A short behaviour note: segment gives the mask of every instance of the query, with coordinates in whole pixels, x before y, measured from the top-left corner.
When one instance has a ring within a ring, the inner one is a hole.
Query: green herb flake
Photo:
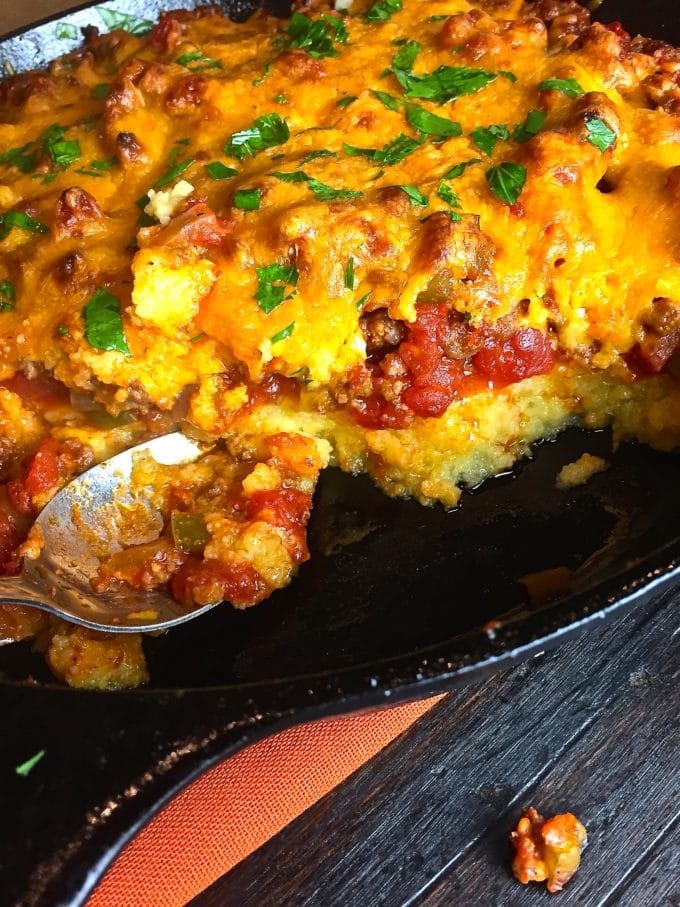
[[[336,101],[336,106],[341,108],[345,108],[357,100],[357,96],[345,96]]]
[[[344,199],[354,199],[362,196],[362,192],[345,189],[336,189],[325,184],[314,178],[310,178],[307,182],[308,187],[313,193],[318,200],[327,202]]]
[[[373,163],[389,166],[398,163],[419,148],[424,139],[418,140],[401,133],[382,149],[366,149],[344,144],[343,149],[345,154],[352,156],[363,156]]]
[[[55,33],[56,38],[63,39],[76,40],[78,37],[78,30],[75,25],[64,22],[58,22],[56,26]]]
[[[459,136],[463,133],[460,123],[439,116],[428,111],[418,105],[406,103],[406,118],[409,124],[414,128],[425,134],[443,138]]]
[[[183,54],[174,61],[179,65],[193,72],[199,73],[211,69],[224,67],[222,62],[213,58],[206,56],[200,51]]]
[[[275,344],[285,339],[289,338],[292,334],[296,325],[294,321],[288,325],[284,328],[276,333],[271,337],[271,343]]]
[[[263,68],[262,75],[258,78],[252,81],[252,86],[256,87],[264,83],[271,69],[271,62],[269,61],[265,63]]]
[[[364,13],[363,20],[366,23],[371,23],[384,22],[390,19],[392,15],[402,10],[402,0],[379,0],[375,3]]]
[[[14,309],[14,305],[16,298],[15,288],[12,282],[8,280],[0,281],[0,311],[8,311]]]
[[[432,15],[426,20],[430,23],[434,23],[445,20],[445,19],[449,18],[448,14],[439,14],[437,15]]]
[[[361,311],[371,295],[372,295],[372,291],[370,291],[365,294],[358,300],[356,302],[356,307],[358,311]]]
[[[273,171],[270,175],[283,182],[297,183],[300,182],[308,182],[310,178],[307,173],[299,169],[291,172],[277,171]]]
[[[15,767],[15,773],[22,777],[27,777],[33,769],[42,759],[47,751],[43,749],[34,754],[34,755],[19,765]]]
[[[90,97],[95,100],[100,100],[106,97],[110,87],[108,83],[99,83],[90,91]]]
[[[179,176],[195,163],[195,158],[183,161],[177,162],[167,170],[153,183],[152,188],[156,191],[162,188],[172,182]],[[136,205],[143,209],[150,201],[148,195],[146,195],[136,201]]]
[[[340,19],[337,26],[334,17],[326,16],[319,19],[313,19],[296,10],[291,19],[285,31],[285,35],[278,39],[278,46],[284,48],[294,48],[302,50],[313,58],[337,57],[338,52],[334,45],[336,41],[340,43],[347,43],[347,31]]]
[[[617,135],[605,121],[598,117],[591,117],[585,120],[585,125],[587,133],[587,141],[598,149],[602,154],[616,143]]]
[[[98,288],[84,307],[82,313],[85,325],[85,336],[92,347],[101,351],[117,351],[127,356],[131,355],[124,332],[119,298],[103,288]]]
[[[153,28],[154,23],[150,20],[140,18],[132,15],[101,7],[97,7],[97,12],[106,26],[111,30],[120,28],[136,36],[140,36],[145,34]]]
[[[453,208],[459,208],[461,205],[460,200],[450,187],[445,182],[441,182],[438,188],[437,193],[438,197]]]
[[[546,118],[545,112],[537,109],[531,109],[528,113],[523,123],[517,124],[514,128],[512,134],[513,141],[520,143],[524,143],[528,141],[542,129]]]
[[[478,92],[497,78],[497,74],[483,69],[464,67],[441,66],[430,74],[418,75],[399,69],[393,69],[392,71],[403,90],[406,97],[430,100],[443,104],[462,96]]]
[[[335,39],[338,43],[347,44],[349,43],[349,34],[344,20],[340,17],[326,14],[322,14],[321,18],[331,27],[335,34]]]
[[[493,194],[501,201],[510,207],[516,203],[523,189],[526,179],[526,168],[521,165],[511,162],[504,162],[487,170],[485,175],[489,186]]]
[[[299,274],[295,266],[286,266],[278,264],[273,264],[256,269],[258,288],[254,296],[258,303],[259,308],[267,315],[285,300],[291,297],[285,295],[287,287],[296,287],[299,278]]]
[[[201,332],[197,334],[190,338],[190,343],[194,344],[195,343],[196,343],[205,336],[205,332]]]
[[[442,177],[442,179],[449,180],[460,177],[468,167],[481,162],[480,158],[474,158],[455,165],[446,172]]]
[[[344,284],[346,289],[353,290],[355,286],[355,281],[354,258],[350,255],[344,270]]]
[[[550,78],[541,82],[538,87],[538,91],[558,91],[573,99],[584,93],[584,90],[578,82],[573,78],[564,79]]]
[[[394,111],[398,111],[401,103],[398,99],[386,92],[378,90],[372,90],[372,94],[382,103],[385,108]]]
[[[232,134],[224,148],[225,153],[240,160],[254,156],[264,149],[284,144],[291,137],[287,123],[276,113],[269,113],[257,118],[252,126]]]
[[[238,175],[238,170],[227,166],[219,161],[213,161],[204,165],[205,172],[207,172],[211,179],[218,181],[233,177]]]
[[[477,148],[488,155],[492,154],[496,146],[498,140],[507,140],[510,136],[509,130],[505,124],[494,124],[487,127],[479,127],[470,133],[470,137]]]
[[[70,331],[69,332],[69,327],[66,325],[60,325],[57,330],[58,335],[60,336],[64,336],[69,335]]]
[[[279,94],[273,98],[274,102],[275,102],[282,105],[288,103],[288,99],[283,94]]]
[[[35,143],[31,142],[21,146],[12,148],[0,153],[0,164],[5,164],[15,167],[24,173],[29,173],[34,169],[37,164],[38,156],[35,147]]]
[[[23,230],[34,233],[43,234],[48,232],[48,227],[44,224],[34,219],[23,211],[11,210],[0,215],[0,240],[4,240],[9,234],[12,228],[16,227]]]
[[[392,63],[394,67],[401,70],[410,71],[413,66],[422,46],[418,41],[410,40],[394,55]]]
[[[429,203],[429,199],[415,186],[411,185],[398,185],[397,188],[401,189],[408,197],[412,204],[420,206],[425,206]]]
[[[261,194],[259,188],[251,188],[247,189],[238,189],[234,195],[233,204],[235,208],[247,211],[254,211],[260,209]]]
[[[503,77],[510,81],[511,83],[515,83],[517,80],[517,76],[513,72],[505,70],[498,70],[498,74]]]
[[[320,149],[311,152],[304,157],[300,162],[299,166],[303,166],[305,164],[320,158],[329,157],[337,157],[337,153],[326,149]]]

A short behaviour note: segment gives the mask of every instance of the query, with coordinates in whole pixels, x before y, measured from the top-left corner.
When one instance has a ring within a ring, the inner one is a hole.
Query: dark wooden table
[[[416,905],[460,907],[518,907],[556,902],[560,907],[678,907],[680,903],[680,725],[678,706],[680,592],[676,591],[553,652],[544,653],[515,668],[451,694],[398,739],[250,857],[192,901],[191,907],[240,907]],[[590,839],[578,874],[559,896],[548,895],[543,885],[521,886],[511,878],[507,833],[527,804],[548,815],[571,810],[586,824]]]

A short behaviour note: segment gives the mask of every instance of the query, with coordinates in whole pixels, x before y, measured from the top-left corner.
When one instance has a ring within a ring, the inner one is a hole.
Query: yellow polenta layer
[[[385,491],[392,495],[410,495],[427,504],[440,499],[447,507],[457,504],[461,485],[472,486],[511,467],[517,460],[527,455],[535,441],[556,436],[564,428],[574,425],[596,428],[612,425],[616,442],[631,437],[668,452],[680,443],[680,384],[668,374],[629,384],[611,380],[584,370],[563,366],[548,375],[531,378],[501,390],[489,390],[453,403],[441,418],[418,419],[407,429],[370,431],[362,429],[341,413],[323,414],[280,406],[265,406],[239,423],[240,439],[233,443],[257,446],[257,437],[274,432],[299,430],[327,438],[333,446],[334,462],[349,473],[368,472]]]

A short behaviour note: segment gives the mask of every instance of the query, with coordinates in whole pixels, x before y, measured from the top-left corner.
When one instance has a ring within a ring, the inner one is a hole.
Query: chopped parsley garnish
[[[584,93],[584,90],[578,82],[573,78],[564,79],[550,78],[541,82],[538,87],[538,91],[548,91],[546,90],[558,91],[573,99]]]
[[[265,63],[261,77],[253,80],[252,85],[256,87],[264,83],[270,71],[271,67],[271,62],[269,61]]]
[[[212,180],[221,180],[233,177],[238,175],[238,170],[227,166],[219,161],[214,161],[204,165],[204,168]]]
[[[313,178],[309,178],[306,183],[318,200],[328,202],[333,200],[358,198],[362,196],[362,192],[345,189],[335,189]]]
[[[15,289],[13,284],[10,280],[0,281],[0,312],[14,309],[14,304],[16,297]]]
[[[510,207],[516,203],[526,182],[526,168],[521,165],[511,162],[504,162],[487,170],[485,175],[489,186],[493,194],[501,201]]]
[[[602,119],[596,116],[586,119],[585,126],[588,134],[587,141],[596,147],[599,151],[603,153],[613,145],[617,138],[616,132]]]
[[[59,169],[65,169],[71,164],[80,159],[81,153],[81,149],[78,140],[64,140],[65,129],[57,125],[53,125],[47,130],[43,145],[44,150],[49,154],[55,167]]]
[[[420,51],[422,46],[418,41],[410,40],[393,56],[393,66],[398,69],[409,71],[411,70]]]
[[[76,170],[75,172],[81,174],[94,177],[101,177],[104,172],[108,172],[118,161],[117,157],[114,156],[106,160],[94,160],[90,162],[89,168],[84,167]]]
[[[290,337],[294,331],[295,325],[294,321],[288,325],[284,328],[273,335],[270,342],[274,344],[279,342]]]
[[[66,325],[60,325],[57,329],[57,334],[60,336],[64,336],[69,335],[69,327]]]
[[[340,98],[335,105],[341,108],[345,108],[357,100],[357,96],[347,96]]]
[[[218,60],[205,55],[201,51],[197,51],[184,54],[177,58],[175,62],[192,72],[203,72],[211,69],[224,67],[222,62]]]
[[[261,194],[259,188],[250,188],[248,189],[238,189],[234,195],[233,204],[235,208],[247,211],[254,211],[260,208]]]
[[[516,125],[513,130],[512,137],[515,142],[524,143],[528,141],[540,131],[546,119],[546,113],[537,109],[531,109],[528,113],[523,123]]]
[[[304,182],[308,182],[311,178],[303,171],[299,169],[291,172],[275,171],[270,175],[283,182],[289,182],[293,183]]]
[[[368,23],[383,22],[389,20],[393,14],[402,10],[402,0],[379,0],[375,3],[366,11],[363,17],[363,22]]]
[[[36,145],[33,141],[22,146],[11,148],[4,152],[0,153],[0,164],[5,164],[15,167],[24,173],[30,173],[35,167],[37,163],[37,154],[35,150]]]
[[[190,160],[180,161],[174,164],[170,167],[153,183],[151,188],[157,191],[175,180],[180,175],[195,163],[195,159],[188,159]],[[136,205],[143,209],[150,201],[148,195],[145,195],[136,201]]]
[[[75,25],[64,22],[58,22],[55,31],[55,36],[59,39],[67,39],[74,40],[78,38],[78,30]]]
[[[446,14],[439,14],[437,15],[432,15],[426,20],[430,23],[434,23],[445,20],[450,17]]]
[[[42,234],[48,232],[48,227],[44,224],[34,219],[23,211],[11,210],[0,215],[0,240],[4,240],[9,234],[14,227],[30,232]]]
[[[294,265],[286,266],[278,264],[273,264],[256,269],[258,288],[254,296],[260,308],[265,314],[269,314],[285,300],[291,298],[291,294],[285,296],[287,287],[296,287],[300,275]]]
[[[326,149],[320,149],[311,152],[304,157],[300,162],[299,166],[303,166],[305,164],[320,158],[327,157],[337,157],[337,153]]]
[[[357,310],[361,311],[364,305],[372,294],[372,291],[370,291],[365,294],[356,302],[356,306]]]
[[[437,192],[438,197],[452,208],[458,208],[461,206],[460,199],[446,183],[442,182],[439,186]],[[452,220],[459,221],[461,215],[454,211],[449,212]]]
[[[240,160],[254,156],[261,151],[268,148],[280,145],[288,141],[290,134],[287,122],[276,113],[270,113],[259,117],[255,120],[252,126],[234,133],[224,147],[224,153]]]
[[[513,83],[517,81],[517,76],[510,71],[504,70],[498,70],[498,74],[509,80],[509,81]]]
[[[190,338],[190,343],[194,344],[195,343],[196,343],[205,336],[205,332],[199,332],[199,333]]]
[[[422,144],[423,139],[418,140],[401,133],[382,149],[366,149],[344,144],[343,149],[345,153],[351,156],[363,156],[372,162],[381,165],[392,165],[398,163],[417,149]]]
[[[494,124],[487,127],[479,127],[471,132],[470,136],[475,145],[488,156],[492,154],[499,139],[506,140],[509,138],[509,130],[505,124]]]
[[[386,92],[378,90],[372,90],[372,94],[388,109],[394,111],[398,111],[401,103],[398,99]]]
[[[320,58],[337,56],[338,52],[333,43],[347,43],[348,39],[347,31],[343,21],[327,15],[317,19],[313,19],[300,12],[296,11],[291,18],[284,35],[277,39],[276,46],[286,49],[293,48],[302,50],[313,58]]]
[[[286,104],[288,103],[288,99],[283,94],[279,94],[273,98],[274,101],[279,104]]]
[[[460,177],[468,167],[481,162],[480,158],[474,158],[455,165],[444,174],[443,173],[442,179],[454,179]]]
[[[409,124],[414,128],[425,134],[445,138],[459,136],[463,133],[460,123],[436,115],[415,104],[408,103],[406,106],[406,118]]]
[[[497,74],[483,69],[464,67],[439,66],[434,72],[429,74],[419,75],[400,69],[392,69],[393,73],[402,87],[405,96],[409,98],[417,98],[431,100],[443,104],[462,96],[478,92],[497,78]]]
[[[119,28],[124,30],[135,36],[141,36],[153,28],[154,23],[150,20],[144,19],[128,14],[106,8],[98,7],[97,12],[106,26],[111,30]]]
[[[92,90],[90,94],[90,98],[97,100],[103,99],[107,94],[110,87],[108,83],[98,83]]]
[[[124,332],[119,299],[104,288],[98,288],[84,307],[82,313],[85,324],[85,336],[91,346],[100,351],[117,351],[127,356],[131,355]]]
[[[45,755],[46,751],[43,749],[34,754],[34,755],[19,765],[15,767],[15,773],[22,777],[27,777],[35,766],[38,764]]]
[[[350,255],[344,270],[344,284],[346,289],[353,290],[355,286],[355,281],[354,258]]]
[[[408,197],[413,205],[425,206],[429,203],[429,199],[416,187],[412,185],[399,185],[397,188],[401,189]]]

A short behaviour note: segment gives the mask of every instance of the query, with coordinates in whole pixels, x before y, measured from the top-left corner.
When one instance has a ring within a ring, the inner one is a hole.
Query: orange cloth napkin
[[[291,728],[244,749],[198,778],[148,824],[115,861],[88,902],[88,907],[181,907],[283,828],[403,732],[443,697],[439,696],[390,708],[333,718]]]

